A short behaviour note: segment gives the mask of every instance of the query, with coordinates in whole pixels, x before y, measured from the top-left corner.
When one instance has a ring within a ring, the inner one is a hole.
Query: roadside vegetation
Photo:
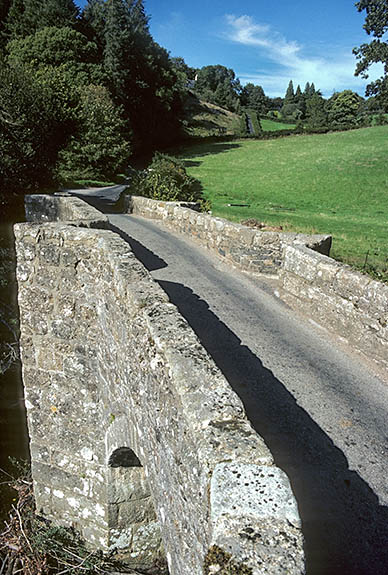
[[[388,281],[388,258],[387,235],[388,200],[387,160],[388,150],[388,125],[350,131],[324,134],[302,135],[266,141],[248,140],[203,143],[181,150],[181,158],[186,161],[187,171],[201,182],[205,198],[211,202],[213,214],[236,221],[253,218],[271,225],[282,226],[284,231],[331,234],[333,238],[332,256],[381,280]]]
[[[55,526],[36,511],[34,498],[31,472],[28,464],[13,461],[14,477],[7,472],[0,471],[0,478],[14,490],[16,497],[7,521],[0,531],[0,575],[15,575],[20,572],[26,575],[52,575],[69,573],[91,575],[103,575],[125,569],[125,564],[116,560],[114,552],[105,555],[100,551],[90,550],[74,529]],[[154,575],[163,575],[167,570],[155,569]]]

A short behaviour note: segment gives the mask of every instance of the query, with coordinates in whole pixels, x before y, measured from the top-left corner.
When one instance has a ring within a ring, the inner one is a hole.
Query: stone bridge
[[[297,325],[288,322],[277,341],[268,328],[275,316],[270,314],[261,326],[264,338],[292,374],[276,369],[281,382],[264,370],[248,374],[259,363],[246,352],[232,357],[237,366],[226,370],[217,353],[209,358],[209,338],[221,333],[210,326],[201,343],[190,326],[112,226],[122,222],[123,230],[139,229],[141,217],[107,217],[77,198],[54,196],[27,197],[27,224],[16,225],[22,359],[35,494],[38,510],[57,523],[76,527],[92,547],[118,551],[133,567],[145,573],[161,572],[165,560],[172,575],[304,573],[305,553],[309,573],[384,574],[388,566],[385,445],[388,396],[385,382],[372,376],[375,369],[386,376],[388,340],[388,287],[329,258],[330,236],[307,236],[255,230],[196,212],[186,206],[131,197],[126,210],[192,238],[232,266],[257,277],[276,277],[276,294],[291,307],[304,310],[319,329],[309,348],[318,348],[325,332],[338,339],[337,357],[345,340],[353,352],[341,362],[295,344]],[[194,309],[188,315],[170,289],[169,294],[195,330]],[[286,473],[274,464],[274,458],[290,476],[300,506],[298,510]],[[354,360],[354,351],[366,358],[366,365]],[[261,298],[258,314],[264,316],[266,303]],[[250,387],[259,376],[260,384],[255,390],[244,389]],[[232,386],[244,400],[250,420]],[[121,190],[107,190],[108,201]],[[133,242],[135,252],[141,257],[141,244]],[[263,431],[271,452],[256,430]],[[232,351],[230,338],[220,340]],[[273,312],[282,316],[284,305]],[[154,238],[156,245],[165,232]]]
[[[241,402],[182,316],[120,237],[108,229],[107,218],[77,198],[35,196],[27,201],[28,223],[15,226],[23,370],[35,496],[38,511],[59,524],[76,527],[93,547],[124,552],[135,568],[151,571],[166,558],[171,575],[246,574],[299,574],[304,572],[303,540],[298,509],[286,474],[274,464],[270,450],[248,421]]]

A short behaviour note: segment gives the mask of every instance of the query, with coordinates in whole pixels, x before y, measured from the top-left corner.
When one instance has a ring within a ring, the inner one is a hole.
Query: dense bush
[[[66,148],[59,153],[58,174],[60,180],[94,178],[101,178],[113,176],[125,168],[131,151],[125,123],[120,115],[120,109],[115,106],[107,89],[102,86],[89,85],[80,91],[80,103],[78,128],[70,140]]]
[[[377,125],[384,125],[388,124],[388,115],[386,114],[379,114],[375,119],[376,126]]]
[[[327,102],[328,121],[330,128],[339,129],[346,129],[352,127],[356,127],[358,123],[358,118],[362,112],[362,98],[356,93],[349,90],[345,90],[339,93],[334,93],[332,97]]]
[[[15,66],[10,68],[0,67],[0,154],[1,158],[0,171],[0,183],[5,190],[18,190],[22,191],[27,187],[44,184],[50,181],[59,150],[65,141],[71,128],[71,122],[64,122],[58,113],[58,105],[61,101],[43,77],[38,77],[23,66]]]
[[[133,190],[142,195],[154,199],[166,201],[174,201],[197,202],[202,200],[201,187],[199,181],[187,174],[184,164],[179,160],[173,157],[160,153],[156,153],[149,167],[144,171],[139,173],[132,185]]]

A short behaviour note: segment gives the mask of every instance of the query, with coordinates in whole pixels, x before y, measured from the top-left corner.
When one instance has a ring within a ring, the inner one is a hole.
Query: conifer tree
[[[148,23],[149,19],[145,12],[142,0],[107,0],[106,6],[104,64],[116,101],[123,105],[125,113],[129,119],[138,145],[152,145],[171,139],[178,124],[174,110],[177,105],[178,92],[176,88],[176,76],[167,51],[159,46],[153,39],[149,31]]]
[[[309,128],[316,130],[321,129],[327,126],[328,121],[326,109],[325,104],[325,100],[317,93],[316,93],[308,99],[306,103],[306,117]]]
[[[294,102],[295,93],[294,92],[293,82],[294,81],[290,80],[285,96],[284,100],[284,104],[289,104]]]

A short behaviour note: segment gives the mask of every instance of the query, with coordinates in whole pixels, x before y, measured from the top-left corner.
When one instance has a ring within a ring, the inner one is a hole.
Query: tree
[[[20,191],[49,181],[52,176],[52,171],[59,150],[68,136],[61,120],[56,113],[57,109],[53,102],[55,98],[48,84],[35,76],[30,69],[19,65],[11,68],[4,66],[0,67],[0,155],[2,159],[0,166],[0,184],[3,189],[15,189]]]
[[[295,94],[292,80],[290,80],[284,99],[284,104],[289,104],[294,103]]]
[[[97,47],[82,34],[70,28],[46,27],[27,37],[13,40],[7,45],[8,56],[7,61],[10,67],[24,66],[30,68],[31,72],[40,83],[47,86],[52,99],[51,104],[54,108],[58,119],[65,123],[71,122],[78,117],[79,93],[80,88],[92,83],[102,83],[104,79],[103,69],[101,64],[96,63],[97,55]]]
[[[195,89],[198,94],[207,100],[213,103],[226,108],[232,111],[237,111],[239,107],[239,97],[242,89],[240,82],[236,77],[234,71],[221,65],[212,65],[201,68],[198,72]]]
[[[251,83],[248,83],[242,88],[240,97],[241,105],[251,109],[255,110],[258,115],[265,115],[269,108],[269,98],[265,94],[263,88],[260,86],[255,85]]]
[[[328,120],[331,127],[339,129],[353,127],[357,127],[357,120],[361,111],[363,100],[358,94],[350,90],[345,90],[339,93],[335,93],[327,102],[328,116]]]
[[[7,18],[11,3],[11,0],[0,0],[0,50],[2,49],[6,42],[5,27]]]
[[[80,28],[83,33],[91,40],[94,41],[99,48],[99,52],[102,59],[105,45],[105,32],[106,10],[106,5],[105,0],[88,0],[81,15]]]
[[[325,101],[322,96],[316,93],[306,100],[306,114],[307,124],[310,129],[314,130],[318,130],[326,127],[328,121],[326,109],[325,105]]]
[[[107,0],[106,9],[104,59],[104,66],[109,78],[109,83],[115,99],[124,109],[124,113],[129,117],[137,147],[154,147],[171,142],[178,131],[178,120],[175,111],[180,106],[179,93],[176,85],[177,79],[167,51],[161,47],[153,40],[148,27],[148,17],[145,13],[142,0]]]
[[[59,162],[58,171],[61,179],[91,178],[99,178],[115,175],[127,165],[130,154],[130,145],[125,122],[121,116],[121,111],[113,102],[107,89],[102,86],[89,85],[80,91],[81,104],[79,109],[78,128],[71,138],[67,146],[59,154]]]
[[[284,99],[280,97],[276,97],[272,98],[269,98],[269,104],[268,104],[270,111],[276,111],[280,112],[284,102]]]
[[[73,0],[13,0],[9,11],[6,26],[8,34],[11,39],[30,35],[42,28],[49,26],[75,26],[79,14],[79,10]]]
[[[300,119],[304,118],[306,113],[306,102],[307,98],[306,97],[302,91],[300,85],[298,85],[296,90],[295,93],[294,101],[296,105],[298,110],[300,111]]]
[[[375,39],[368,43],[364,43],[359,48],[354,48],[353,52],[359,60],[356,67],[355,74],[364,78],[368,78],[368,69],[374,63],[381,62],[384,67],[384,71],[383,76],[367,85],[366,92],[366,96],[377,96],[385,110],[388,110],[388,42],[382,39],[388,30],[388,4],[387,0],[361,0],[355,4],[359,12],[366,11],[366,17],[364,27],[368,35],[372,35]]]
[[[25,37],[13,40],[8,43],[7,50],[9,54],[8,62],[20,62],[31,65],[36,69],[45,66],[57,66],[64,64],[97,63],[97,47],[95,43],[91,42],[81,33],[69,27],[57,27],[53,26],[40,29],[35,33]]]
[[[299,89],[297,95],[294,90],[293,82],[294,81],[290,80],[284,99],[283,105],[281,111],[282,117],[287,120],[291,120],[295,121],[301,119],[303,113],[299,105],[299,100],[302,94],[299,85],[298,87]]]

